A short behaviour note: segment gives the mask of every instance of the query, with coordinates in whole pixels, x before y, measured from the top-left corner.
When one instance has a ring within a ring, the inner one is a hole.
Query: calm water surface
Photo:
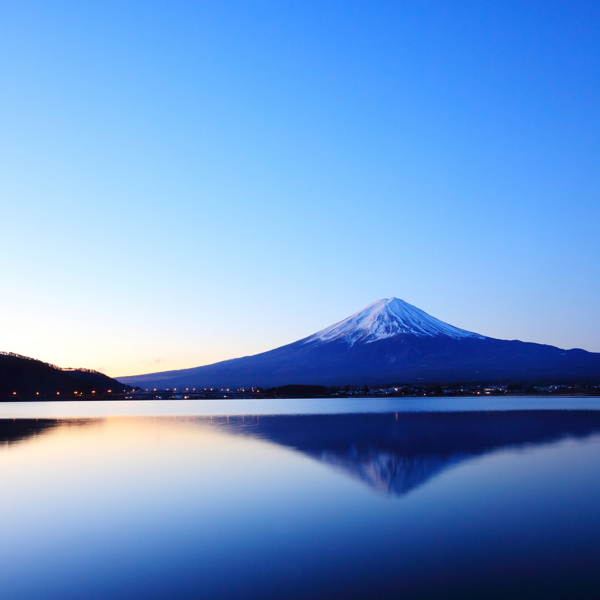
[[[466,399],[237,401],[0,404],[0,532],[0,596],[7,599],[318,598],[590,598],[600,598],[600,401],[591,399],[470,398]]]

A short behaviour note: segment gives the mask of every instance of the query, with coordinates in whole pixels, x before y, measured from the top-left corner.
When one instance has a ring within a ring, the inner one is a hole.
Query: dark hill
[[[87,399],[116,397],[132,387],[121,383],[99,372],[85,369],[62,369],[54,365],[31,358],[11,353],[0,353],[0,400],[76,399]]]

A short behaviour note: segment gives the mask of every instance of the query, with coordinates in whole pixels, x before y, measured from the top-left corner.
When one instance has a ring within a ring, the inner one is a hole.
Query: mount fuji
[[[407,383],[541,382],[600,381],[600,353],[592,353],[580,349],[564,350],[548,345],[495,339],[454,327],[397,298],[377,300],[357,313],[310,336],[287,345],[260,354],[193,368],[117,378],[121,382],[136,386],[158,388],[209,388],[272,387],[290,384],[350,385]]]

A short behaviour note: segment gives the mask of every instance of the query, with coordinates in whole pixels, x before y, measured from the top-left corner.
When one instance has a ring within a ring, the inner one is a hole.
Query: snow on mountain
[[[463,330],[443,322],[431,316],[414,306],[398,298],[389,298],[376,301],[360,311],[342,321],[320,331],[304,340],[305,344],[311,344],[327,342],[335,340],[345,340],[351,348],[357,341],[368,343],[402,334],[421,336],[437,336],[444,335],[454,339],[469,338],[485,339],[485,336]]]

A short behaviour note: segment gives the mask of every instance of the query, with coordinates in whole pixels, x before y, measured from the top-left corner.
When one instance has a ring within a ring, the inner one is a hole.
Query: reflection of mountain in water
[[[600,432],[600,411],[500,411],[494,412],[368,414],[330,415],[264,416],[258,418],[236,417],[218,421],[218,425],[228,432],[249,435],[291,448],[342,470],[382,492],[397,495],[406,494],[455,464],[500,449],[519,448],[553,442],[569,437],[580,438]]]
[[[362,455],[353,448],[348,454],[344,455],[328,452],[324,452],[319,456],[315,454],[310,454],[315,458],[345,471],[349,474],[358,478],[379,491],[395,495],[402,495],[417,487],[452,465],[468,457],[464,456],[448,457],[443,458],[418,456],[412,457],[400,457],[386,452],[368,451]]]
[[[71,420],[41,419],[0,419],[0,444],[13,444],[42,434],[50,430],[60,426],[71,425],[82,425],[91,421],[79,420],[75,421]]]

